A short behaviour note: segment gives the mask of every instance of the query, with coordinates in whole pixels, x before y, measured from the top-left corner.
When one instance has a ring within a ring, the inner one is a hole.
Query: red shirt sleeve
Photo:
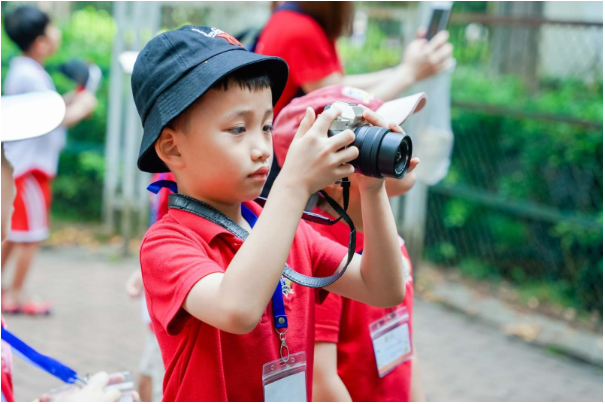
[[[315,304],[315,342],[321,342],[338,343],[339,339],[340,323],[342,315],[343,305],[343,298],[335,293],[329,293],[323,302]]]
[[[180,326],[190,315],[181,307],[192,287],[200,280],[211,273],[224,272],[224,269],[209,257],[201,244],[191,230],[183,228],[174,222],[168,217],[152,227],[144,238],[140,252],[142,275],[151,315],[155,317],[169,334],[174,335],[178,332]]]
[[[335,43],[329,39],[319,24],[309,16],[291,11],[280,11],[274,13],[264,30],[259,40],[257,51],[262,54],[282,57],[288,63],[290,76],[296,86],[300,86],[306,83],[319,80],[335,72],[342,72],[342,67],[336,51]]]

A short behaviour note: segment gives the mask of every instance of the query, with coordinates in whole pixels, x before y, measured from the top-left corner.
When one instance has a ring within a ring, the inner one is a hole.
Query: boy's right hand
[[[350,129],[328,138],[328,131],[331,124],[342,112],[336,108],[330,108],[322,113],[316,118],[312,108],[307,108],[305,115],[294,138],[288,151],[284,165],[277,180],[297,188],[302,188],[309,196],[341,179],[355,173],[352,165],[347,163],[355,159],[359,153],[358,149],[354,146],[348,147],[356,138]]]
[[[135,270],[129,277],[126,283],[126,288],[128,295],[132,298],[137,298],[141,295],[143,287],[142,275],[140,270]]]

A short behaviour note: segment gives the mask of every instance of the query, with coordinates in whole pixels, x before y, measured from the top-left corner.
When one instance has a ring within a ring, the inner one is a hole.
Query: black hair
[[[46,28],[50,22],[48,15],[37,8],[32,6],[20,6],[6,14],[4,20],[4,28],[9,38],[23,51],[28,51],[31,46],[38,37],[44,35]]]
[[[233,72],[228,74],[213,84],[210,89],[223,91],[227,91],[230,85],[237,85],[242,89],[246,89],[250,91],[259,91],[267,88],[271,88],[271,81],[269,76],[265,70],[255,65],[242,67]],[[169,122],[166,126],[173,129],[178,126],[187,130],[190,114],[193,106],[203,98],[203,95],[191,104],[182,112]]]
[[[249,90],[250,91],[256,91],[271,87],[271,82],[269,76],[264,69],[258,67],[258,66],[253,65],[251,66],[247,66],[240,68],[224,77],[212,85],[211,89],[227,91],[229,87],[229,84],[234,84],[239,85],[240,88]]]

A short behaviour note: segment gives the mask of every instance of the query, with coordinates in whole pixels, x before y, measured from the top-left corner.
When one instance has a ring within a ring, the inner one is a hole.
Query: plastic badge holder
[[[379,376],[383,377],[392,371],[398,366],[411,359],[413,354],[412,350],[409,327],[409,315],[406,307],[401,307],[378,320],[370,324],[370,333],[373,344]]]
[[[307,365],[305,352],[299,352],[291,355],[284,359],[280,359],[267,363],[263,366],[262,379],[265,402],[307,402],[306,379],[306,369]]]

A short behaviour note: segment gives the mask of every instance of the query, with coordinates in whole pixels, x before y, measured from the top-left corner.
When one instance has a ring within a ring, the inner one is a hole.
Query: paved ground
[[[464,315],[450,311],[436,304],[416,301],[415,338],[423,373],[424,384],[430,401],[603,401],[603,377],[601,369],[556,355],[504,335],[499,331],[482,323],[474,322]],[[30,280],[30,287],[52,299],[55,305],[55,314],[47,318],[31,318],[10,316],[5,318],[9,328],[39,350],[63,361],[83,373],[102,369],[110,371],[130,370],[136,373],[139,357],[142,352],[145,331],[141,321],[139,301],[130,301],[124,290],[124,283],[130,272],[138,268],[135,260],[122,261],[109,259],[107,255],[92,254],[80,249],[61,249],[42,252],[35,262],[35,267]],[[57,384],[56,380],[15,357],[14,362],[14,381],[17,401],[30,401]]]

